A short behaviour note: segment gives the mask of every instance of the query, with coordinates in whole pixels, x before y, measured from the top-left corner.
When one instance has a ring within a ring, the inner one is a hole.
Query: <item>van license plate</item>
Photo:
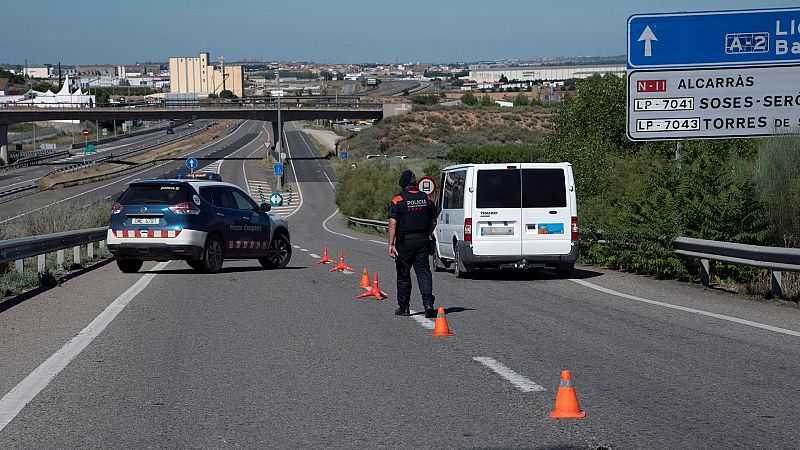
[[[514,236],[514,227],[481,227],[481,236]]]
[[[159,223],[159,218],[133,218],[132,220],[132,224],[135,225],[158,225]]]

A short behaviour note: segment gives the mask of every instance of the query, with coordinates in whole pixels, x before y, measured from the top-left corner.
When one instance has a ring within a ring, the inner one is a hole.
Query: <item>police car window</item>
[[[234,189],[229,189],[234,198],[237,204],[238,209],[243,210],[252,210],[257,209],[257,205],[243,193],[241,191]]]
[[[566,191],[564,173],[563,169],[522,169],[522,207],[527,208],[547,208],[566,207]]]
[[[138,184],[129,186],[117,201],[121,204],[125,205],[136,204],[165,204],[172,205],[189,201],[189,188],[186,186],[167,184]]]
[[[476,208],[520,208],[521,204],[521,200],[520,196],[521,192],[520,171],[515,169],[500,169],[496,170],[479,170],[477,175],[476,190]]]
[[[227,190],[227,189],[220,187],[209,187],[207,188],[201,188],[201,195],[202,195],[215,206],[224,208],[237,209],[236,202]]]

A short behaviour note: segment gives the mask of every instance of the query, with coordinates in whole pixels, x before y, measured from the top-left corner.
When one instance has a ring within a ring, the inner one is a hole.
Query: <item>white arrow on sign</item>
[[[646,27],[641,35],[638,39],[638,42],[645,41],[644,56],[648,57],[652,56],[652,46],[651,41],[658,41],[657,37],[654,34],[649,26]]]

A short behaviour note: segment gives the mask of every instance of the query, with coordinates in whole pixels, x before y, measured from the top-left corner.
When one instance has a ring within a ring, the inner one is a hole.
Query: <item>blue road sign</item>
[[[274,176],[277,177],[282,177],[283,175],[283,164],[278,162],[274,163]]]
[[[197,159],[193,157],[189,157],[191,158],[187,158],[186,163],[186,167],[190,169],[190,170],[194,170],[197,167],[198,163]]]
[[[629,69],[649,69],[702,67],[783,65],[800,63],[800,8],[753,9],[752,10],[643,14],[632,15],[628,20],[628,35],[627,64]]]
[[[342,151],[340,154],[341,158],[343,159],[347,159],[348,157],[348,152],[346,151]]]

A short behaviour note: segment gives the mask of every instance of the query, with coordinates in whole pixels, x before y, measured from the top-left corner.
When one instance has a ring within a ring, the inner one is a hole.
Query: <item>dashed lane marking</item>
[[[299,248],[299,250],[304,252],[308,252],[309,250],[303,248]]]
[[[156,273],[150,273],[143,276],[134,284],[118,297],[88,325],[19,383],[0,400],[0,432],[18,415],[20,411],[42,391],[67,365],[91,343],[137,295],[143,291],[155,277]],[[168,262],[163,262],[155,265],[151,270],[158,271],[167,266]]]
[[[800,337],[800,331],[791,330],[764,324],[744,319],[706,311],[657,301],[619,292],[606,288],[602,287],[586,281],[578,279],[569,279],[573,282],[597,291],[640,302],[653,305],[719,319],[773,332],[779,333],[796,337]]]
[[[309,256],[316,259],[320,259],[321,257],[319,255],[312,253],[310,253]]]
[[[413,310],[409,310],[412,318],[416,321],[422,326],[427,329],[433,330],[435,326],[434,322],[418,312]]]
[[[473,360],[477,361],[489,368],[496,373],[507,380],[513,385],[523,392],[541,392],[546,390],[545,388],[525,377],[521,375],[490,357],[473,357]]]
[[[298,249],[301,247],[298,245],[293,245],[293,248]]]

